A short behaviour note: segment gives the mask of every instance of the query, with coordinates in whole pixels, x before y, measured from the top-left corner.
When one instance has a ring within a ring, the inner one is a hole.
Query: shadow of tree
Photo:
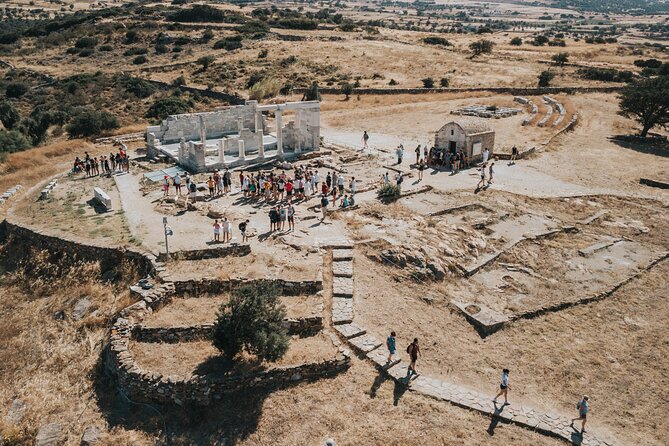
[[[609,140],[620,147],[636,151],[641,153],[650,154],[662,157],[669,157],[669,141],[662,138],[643,138],[631,135],[616,135],[609,137]]]
[[[114,377],[105,369],[103,352],[94,371],[94,390],[98,406],[110,428],[119,427],[130,430],[139,430],[153,436],[155,445],[234,445],[245,439],[257,430],[265,399],[273,392],[274,388],[243,389],[221,397],[208,406],[199,406],[187,404],[183,406],[142,402],[131,399],[118,388]],[[219,363],[214,361],[203,365],[203,370],[208,370],[221,365],[229,370],[231,366],[221,359]]]

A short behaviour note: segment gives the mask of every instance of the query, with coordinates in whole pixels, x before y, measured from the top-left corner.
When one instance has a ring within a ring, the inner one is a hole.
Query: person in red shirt
[[[323,195],[327,195],[328,193],[328,187],[326,183],[324,181],[322,184],[322,193]]]
[[[294,186],[292,181],[290,180],[289,179],[285,185],[286,196],[289,201],[292,196]]]

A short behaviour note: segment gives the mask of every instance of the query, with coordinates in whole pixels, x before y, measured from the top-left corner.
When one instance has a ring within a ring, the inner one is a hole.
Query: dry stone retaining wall
[[[251,253],[250,245],[246,244],[234,244],[213,248],[197,250],[182,250],[170,253],[170,258],[173,260],[200,260],[214,258],[221,258],[229,256],[245,256]],[[166,259],[166,254],[161,252],[158,256],[158,261],[164,262]]]
[[[264,279],[260,280],[242,279],[235,279],[225,280],[204,278],[180,281],[173,281],[176,293],[180,294],[199,295],[231,292],[235,289],[247,284],[262,281],[267,281],[275,283],[282,291],[282,295],[291,295],[314,294],[323,289],[322,280],[306,281],[290,281],[279,279]]]

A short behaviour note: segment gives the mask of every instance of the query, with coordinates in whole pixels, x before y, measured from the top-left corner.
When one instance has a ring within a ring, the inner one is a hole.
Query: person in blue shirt
[[[588,403],[589,397],[586,395],[584,395],[577,405],[577,409],[579,413],[579,417],[572,419],[570,424],[573,428],[574,421],[581,420],[582,424],[581,432],[585,434],[585,426],[587,419],[587,415],[589,408]]]
[[[393,330],[388,337],[386,342],[389,353],[387,362],[389,363],[393,360],[392,359],[396,352],[396,334]]]
[[[504,405],[508,405],[508,390],[510,389],[508,375],[510,370],[505,368],[503,371],[501,380],[500,385],[500,390],[493,400],[495,403],[499,396],[504,395],[505,400]]]

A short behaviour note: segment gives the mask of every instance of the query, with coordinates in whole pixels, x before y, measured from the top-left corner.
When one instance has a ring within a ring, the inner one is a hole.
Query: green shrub
[[[396,200],[400,197],[401,191],[399,186],[394,184],[388,184],[383,186],[377,190],[377,198],[383,202],[391,202]]]
[[[192,109],[193,105],[192,101],[185,100],[178,97],[170,97],[166,98],[163,98],[156,101],[150,106],[145,115],[146,118],[153,118],[157,120],[162,120],[171,115],[187,113]]]
[[[430,36],[423,38],[422,41],[427,44],[433,45],[450,46],[452,45],[448,40],[442,37],[434,36]]]
[[[242,48],[241,36],[230,36],[219,40],[214,43],[213,48],[216,49],[224,49],[227,51],[231,51],[237,49]]]
[[[104,131],[119,128],[119,123],[116,117],[106,112],[87,109],[85,109],[78,112],[67,126],[66,130],[71,137],[86,137],[98,135]]]
[[[548,70],[544,70],[546,71],[542,71],[538,77],[538,86],[541,87],[546,87],[550,86],[550,82],[551,82],[555,75],[554,73]]]
[[[83,48],[78,54],[79,57],[88,57],[94,54],[94,50],[90,48]]]
[[[80,37],[75,43],[75,48],[83,49],[86,48],[93,48],[97,45],[98,41],[96,38],[92,37]]]
[[[420,80],[422,81],[424,89],[425,88],[434,88],[434,79],[433,79],[430,77]]]
[[[398,82],[396,80],[392,79],[389,81],[389,85],[392,86],[394,86],[398,84]]]
[[[440,87],[445,88],[449,87],[450,81],[449,83],[449,79],[444,77],[440,79]]]
[[[113,51],[113,47],[110,45],[103,45],[99,47],[98,50],[104,52],[109,52]]]
[[[126,78],[121,81],[121,83],[127,92],[132,94],[139,99],[143,99],[149,97],[155,92],[156,88],[153,84],[144,79],[138,78]]]
[[[181,9],[170,15],[168,19],[177,22],[218,22],[243,23],[245,20],[244,16],[238,13],[223,10],[207,5],[195,5],[188,9]]]
[[[11,98],[18,98],[22,96],[28,92],[29,88],[28,84],[21,82],[11,82],[6,85],[5,89],[5,93],[6,97]]]
[[[303,18],[285,18],[287,19],[282,19],[275,23],[277,27],[289,29],[310,30],[316,30],[318,27],[318,22],[314,20]]]
[[[6,153],[12,153],[24,150],[31,147],[29,140],[22,133],[15,130],[11,130],[9,131],[0,131],[0,156],[3,152]]]
[[[10,101],[2,101],[0,104],[0,121],[3,125],[6,130],[12,130],[19,122],[21,117],[19,113]]]
[[[202,71],[206,71],[209,67],[215,60],[216,59],[212,56],[203,56],[199,58],[198,57],[197,63],[202,66]]]
[[[510,44],[514,46],[521,46],[523,43],[522,39],[519,37],[515,37],[511,39]]]
[[[126,32],[125,39],[125,43],[127,44],[131,44],[137,42],[139,39],[139,35],[138,31],[133,29],[134,30],[129,30]]]
[[[213,344],[227,358],[231,360],[244,350],[261,360],[274,362],[283,357],[288,350],[290,338],[282,324],[287,314],[285,307],[279,300],[280,295],[279,288],[271,282],[262,282],[258,284],[245,285],[233,291],[231,299],[228,303],[221,305],[215,326],[213,338]]]
[[[133,64],[138,65],[143,64],[148,62],[148,58],[144,55],[140,55],[136,57],[132,60],[132,62]]]

